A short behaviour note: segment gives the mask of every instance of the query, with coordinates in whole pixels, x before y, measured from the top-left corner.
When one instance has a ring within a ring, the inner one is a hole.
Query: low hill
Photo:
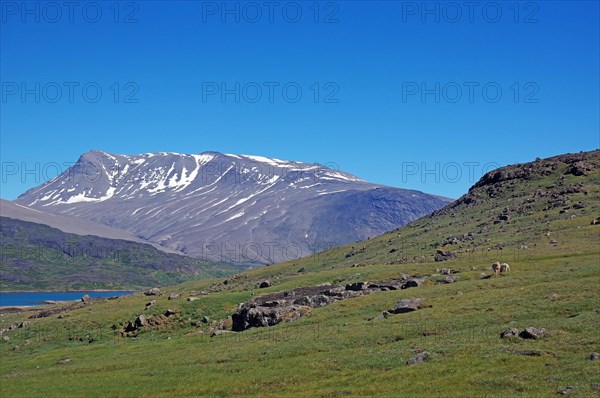
[[[16,395],[24,391],[33,396],[75,396],[101,390],[103,396],[261,396],[318,397],[347,396],[544,397],[562,394],[578,397],[600,396],[599,328],[600,324],[600,198],[600,151],[559,156],[501,168],[485,175],[466,195],[435,213],[382,236],[285,263],[249,270],[234,276],[164,287],[157,297],[138,293],[127,297],[52,307],[5,314],[0,320],[5,339],[0,347],[0,380],[4,394]],[[493,276],[491,264],[496,261],[509,263],[511,271]]]
[[[0,216],[0,290],[34,290],[137,289],[162,284],[173,284],[188,280],[227,275],[235,271],[233,267],[223,264],[208,263],[181,255],[165,253],[148,244],[144,244],[126,240],[111,239],[90,235],[69,234],[45,225]]]
[[[6,200],[0,199],[0,216],[33,223],[45,225],[67,233],[85,236],[90,235],[111,239],[126,240],[145,244],[149,244],[166,253],[181,253],[142,239],[133,235],[126,231],[110,227],[102,224],[66,216],[46,212],[41,209],[35,209]]]

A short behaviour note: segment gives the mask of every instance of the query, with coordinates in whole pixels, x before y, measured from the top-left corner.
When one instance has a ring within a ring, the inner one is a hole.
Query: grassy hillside
[[[548,397],[563,391],[574,398],[600,396],[600,362],[587,359],[593,351],[600,352],[600,224],[594,222],[600,215],[600,151],[564,156],[504,168],[486,175],[462,198],[431,216],[377,238],[327,251],[301,260],[251,270],[227,279],[196,281],[163,288],[162,296],[147,297],[140,293],[116,300],[100,300],[42,318],[26,319],[38,311],[4,314],[0,319],[0,329],[27,319],[28,325],[3,333],[10,339],[0,344],[0,386],[3,396],[257,396],[324,397],[341,396]],[[264,294],[324,283],[342,284],[395,278],[402,274],[426,277],[420,287],[377,292],[315,308],[296,321],[209,337],[220,322],[235,313],[238,304]],[[143,328],[135,338],[120,337],[123,326],[141,314],[159,316],[171,308],[177,313],[157,326]],[[402,298],[425,298],[425,308],[404,314],[382,315]],[[522,329],[532,326],[548,330],[541,339],[500,338],[500,333],[511,327]],[[491,263],[497,260],[511,264],[510,273],[491,277]],[[453,268],[457,282],[439,285],[439,268]],[[407,366],[406,361],[425,350],[430,357],[422,363]],[[438,249],[448,254],[448,261],[434,261]],[[272,286],[260,290],[257,284],[268,279]],[[170,293],[182,293],[179,299],[167,300]],[[157,304],[144,311],[148,300],[155,299]],[[187,296],[199,297],[194,301],[186,301]]]
[[[30,290],[135,289],[154,286],[158,284],[173,284],[192,279],[222,276],[232,273],[236,269],[231,266],[220,264],[212,264],[180,255],[163,253],[150,245],[123,240],[111,239],[88,235],[84,236],[66,233],[48,226],[4,217],[0,217],[0,290]]]

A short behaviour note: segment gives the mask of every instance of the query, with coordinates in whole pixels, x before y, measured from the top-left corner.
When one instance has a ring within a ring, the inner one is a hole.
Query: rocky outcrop
[[[261,327],[272,326],[282,322],[296,320],[312,309],[328,305],[340,300],[357,297],[379,291],[397,290],[421,286],[425,281],[426,277],[412,277],[406,274],[401,274],[398,278],[381,281],[361,281],[349,283],[344,286],[327,284],[300,288],[264,295],[240,304],[232,317],[232,330],[237,332],[246,330],[253,327]],[[413,311],[422,307],[421,302],[425,299],[418,298],[407,300],[401,300],[395,308],[389,311],[388,315],[393,314]]]
[[[232,331],[242,331],[254,327],[260,327],[271,326],[283,322],[296,320],[306,313],[312,308],[319,307],[330,304],[335,301],[364,294],[360,291],[348,290],[344,287],[335,285],[321,285],[295,289],[287,291],[269,294],[254,299],[239,305],[237,310],[232,316]]]

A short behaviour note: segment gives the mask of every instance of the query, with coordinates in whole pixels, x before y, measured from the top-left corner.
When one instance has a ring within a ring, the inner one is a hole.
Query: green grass
[[[247,271],[232,283],[222,284],[223,279],[194,281],[163,288],[165,293],[150,310],[143,311],[148,298],[139,293],[113,301],[99,301],[70,313],[71,317],[35,319],[25,328],[6,333],[11,340],[0,344],[0,396],[70,396],[188,396],[335,397],[339,396],[430,397],[549,397],[568,386],[576,386],[570,397],[600,397],[600,361],[587,360],[591,352],[600,350],[600,240],[600,227],[589,222],[600,215],[600,171],[586,177],[565,176],[563,165],[554,174],[517,183],[495,198],[481,197],[479,205],[459,205],[382,236],[303,259]],[[261,294],[326,282],[373,281],[407,274],[428,276],[444,266],[458,271],[459,282],[446,285],[429,284],[405,290],[378,292],[314,309],[297,321],[209,338],[208,325],[191,326],[206,315],[215,321],[231,315],[239,303]],[[571,202],[586,201],[586,207],[560,214],[561,206],[545,210],[548,198],[537,201],[531,209],[511,216],[510,222],[492,223],[505,206],[518,207],[539,188],[558,184],[567,185],[584,182],[588,194],[570,194]],[[142,332],[137,338],[119,338],[118,326],[142,313],[159,314],[169,308],[179,310],[182,320],[162,330]],[[401,298],[425,297],[431,306],[411,313],[377,317]],[[524,328],[530,326],[545,327],[549,333],[540,340],[500,339],[499,334],[509,327]],[[480,272],[491,274],[492,261],[508,261],[512,272],[498,277],[479,279]],[[457,252],[458,258],[447,262],[434,262],[432,255],[438,247]],[[474,241],[435,246],[450,236],[460,236],[475,231]],[[425,349],[432,355],[429,361],[412,366],[404,365],[407,360]],[[29,312],[1,316],[0,328],[27,318]],[[212,293],[192,302],[184,301],[191,290],[211,289]],[[255,285],[266,278],[272,282],[271,288],[259,289]],[[518,350],[535,350],[540,356],[514,355]],[[183,292],[182,299],[167,301],[170,292]],[[472,195],[482,195],[483,188],[473,190]],[[480,232],[482,223],[488,225],[488,232]]]

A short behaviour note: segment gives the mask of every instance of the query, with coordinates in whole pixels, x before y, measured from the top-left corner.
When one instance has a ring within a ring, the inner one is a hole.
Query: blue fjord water
[[[120,296],[132,293],[131,291],[80,291],[76,292],[0,292],[0,306],[24,306],[39,305],[43,304],[45,300],[60,301],[79,300],[83,295],[88,294],[91,298]]]

